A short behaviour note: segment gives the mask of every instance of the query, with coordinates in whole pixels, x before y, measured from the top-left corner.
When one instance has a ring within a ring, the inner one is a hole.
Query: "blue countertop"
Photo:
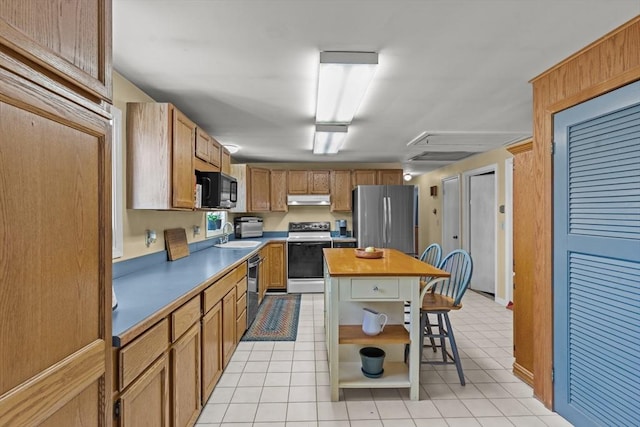
[[[206,282],[236,263],[247,258],[250,254],[259,250],[264,244],[274,240],[284,240],[276,236],[251,239],[261,241],[262,245],[248,249],[225,249],[210,247],[192,253],[187,257],[177,260],[158,263],[151,266],[128,273],[113,280],[113,288],[116,294],[118,305],[112,315],[112,337],[113,345],[117,347],[121,346],[121,336],[134,327],[145,321],[154,317],[159,312],[175,303],[180,298],[191,293],[199,287],[204,286]]]

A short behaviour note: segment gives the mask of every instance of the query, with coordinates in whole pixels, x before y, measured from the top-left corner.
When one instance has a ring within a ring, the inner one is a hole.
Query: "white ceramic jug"
[[[386,314],[377,312],[371,309],[367,308],[363,308],[364,315],[363,320],[362,328],[363,332],[367,335],[377,335],[384,330],[383,329],[386,324],[388,319]]]

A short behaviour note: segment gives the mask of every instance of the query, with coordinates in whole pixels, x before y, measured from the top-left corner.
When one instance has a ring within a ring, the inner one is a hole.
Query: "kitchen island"
[[[332,401],[339,400],[339,388],[410,388],[410,399],[419,400],[419,345],[411,345],[407,365],[404,361],[404,344],[420,343],[419,316],[420,277],[441,277],[449,275],[445,272],[394,249],[383,249],[382,259],[357,258],[353,248],[339,249],[324,249],[325,305],[325,325]],[[364,346],[375,346],[383,349],[386,353],[382,375],[378,378],[368,378],[362,373],[359,351]],[[380,334],[373,336],[365,335],[361,329],[364,307],[385,313],[388,317],[388,323]],[[410,331],[404,327],[404,301],[411,303]]]

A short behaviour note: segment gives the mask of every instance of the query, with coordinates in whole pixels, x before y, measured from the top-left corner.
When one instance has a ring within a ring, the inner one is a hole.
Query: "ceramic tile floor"
[[[454,365],[441,366],[421,365],[421,401],[409,401],[407,389],[341,389],[339,402],[330,402],[329,381],[323,322],[323,299],[321,294],[306,294],[302,296],[297,342],[241,342],[195,425],[199,427],[233,426],[334,427],[400,427],[533,426],[572,426],[565,419],[545,408],[532,394],[532,389],[512,375],[512,312],[475,292],[466,292],[463,309],[450,315],[463,362],[466,386],[461,386]]]

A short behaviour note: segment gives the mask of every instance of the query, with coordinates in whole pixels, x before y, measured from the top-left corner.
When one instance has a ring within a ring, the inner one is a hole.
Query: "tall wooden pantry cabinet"
[[[111,422],[111,232],[109,228],[111,221],[111,0],[2,0],[0,7],[0,426],[108,426]]]

